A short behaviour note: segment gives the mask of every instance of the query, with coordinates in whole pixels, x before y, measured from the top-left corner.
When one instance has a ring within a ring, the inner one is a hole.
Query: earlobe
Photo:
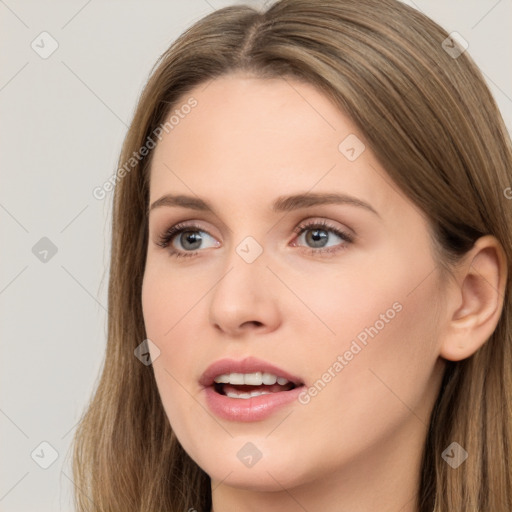
[[[487,235],[477,240],[474,246],[466,255],[456,272],[457,278],[456,290],[447,304],[450,309],[447,323],[444,327],[440,356],[448,360],[457,361],[470,357],[486,342],[495,330],[502,312],[507,276],[507,262],[505,253],[500,243],[494,236]]]

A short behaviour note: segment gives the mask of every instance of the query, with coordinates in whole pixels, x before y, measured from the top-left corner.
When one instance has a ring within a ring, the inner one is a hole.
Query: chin
[[[268,457],[264,462],[263,457],[251,467],[247,467],[239,461],[228,460],[221,454],[205,461],[199,465],[210,477],[215,482],[242,489],[261,492],[271,492],[282,491],[283,487],[289,489],[305,483],[309,480],[308,475],[305,471],[304,460],[297,464],[297,457],[286,460],[277,451],[273,457]]]

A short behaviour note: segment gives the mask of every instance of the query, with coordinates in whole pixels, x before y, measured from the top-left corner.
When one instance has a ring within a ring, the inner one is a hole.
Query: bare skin
[[[263,80],[236,73],[197,87],[191,94],[199,103],[156,145],[151,172],[150,205],[165,194],[184,194],[209,201],[215,213],[165,205],[151,210],[142,300],[147,335],[161,351],[153,364],[157,384],[169,422],[186,451],[211,478],[214,512],[287,511],[415,512],[421,456],[432,408],[438,393],[446,359],[461,360],[473,354],[494,330],[500,315],[506,277],[505,256],[494,237],[481,238],[459,266],[453,279],[442,279],[432,251],[426,218],[393,184],[352,122],[311,85],[288,80]],[[300,377],[309,389],[328,372],[332,376],[322,389],[280,409],[263,421],[241,422],[218,418],[209,410],[199,378],[211,363],[226,356],[238,360],[250,355],[264,359]],[[340,193],[366,202],[372,209],[352,204],[320,204],[286,212],[272,212],[271,205],[278,197],[303,193]],[[200,227],[187,229],[201,236],[200,248],[189,249],[185,236],[176,235],[167,248],[157,245],[160,236],[173,225],[192,222]],[[263,252],[250,264],[235,249],[248,237],[252,237]],[[243,464],[236,454],[249,441],[263,454],[251,468]],[[356,159],[338,146],[351,133],[367,146]],[[354,356],[346,355],[359,335],[372,325],[377,331]],[[309,228],[299,234],[293,228],[324,221],[329,227]],[[344,359],[343,370],[333,369],[339,355]],[[331,228],[347,233],[352,241],[343,240]],[[178,259],[171,250],[196,254]],[[325,249],[313,236],[321,234]]]

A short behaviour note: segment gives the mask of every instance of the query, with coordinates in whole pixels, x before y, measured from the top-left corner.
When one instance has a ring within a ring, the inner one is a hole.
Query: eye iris
[[[307,241],[308,243],[312,241],[313,244],[318,244],[316,243],[320,242],[320,245],[313,245],[316,247],[322,247],[326,244],[323,243],[326,242],[327,238],[328,238],[326,230],[320,229],[311,229],[307,235],[306,236]],[[311,236],[309,235],[311,232]]]
[[[192,231],[186,231],[181,234],[180,239],[180,243],[182,243],[183,247],[189,249],[194,250],[199,248],[202,240],[201,236],[196,232]],[[191,247],[186,245],[190,242],[192,244],[196,243],[196,246]]]

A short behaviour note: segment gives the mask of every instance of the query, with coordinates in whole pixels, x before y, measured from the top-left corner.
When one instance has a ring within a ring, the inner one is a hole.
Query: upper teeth
[[[263,385],[261,384],[272,385],[277,382],[280,385],[286,385],[289,381],[285,378],[268,373],[262,372],[256,372],[254,373],[246,373],[248,374],[236,373],[224,374],[217,376],[213,381],[217,383],[227,383],[237,385]]]

